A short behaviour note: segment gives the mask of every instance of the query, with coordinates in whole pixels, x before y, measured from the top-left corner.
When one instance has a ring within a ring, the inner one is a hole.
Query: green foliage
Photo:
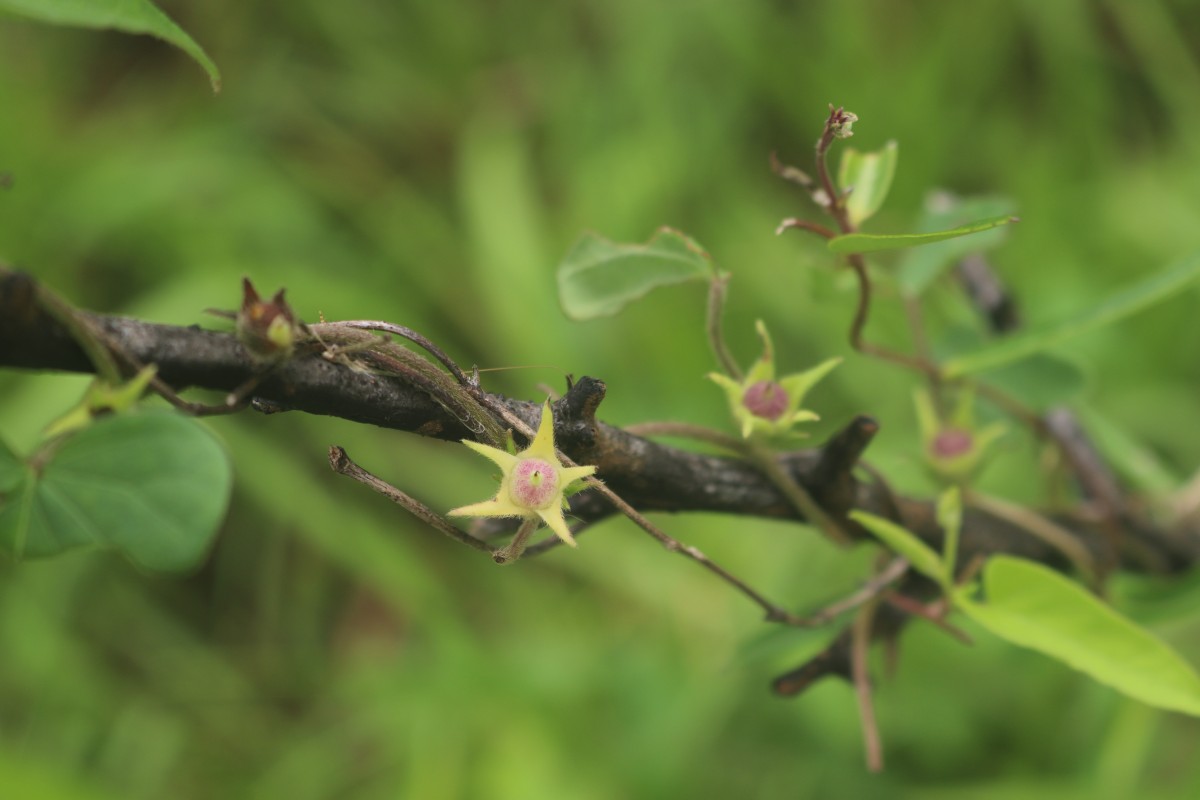
[[[866,253],[927,245],[988,231],[1017,221],[1015,217],[1007,214],[973,222],[950,229],[926,233],[898,234],[871,234],[855,233],[838,236],[828,241],[828,249],[834,254]]]
[[[866,512],[855,511],[849,514],[894,552],[908,560],[913,568],[939,583],[956,608],[999,637],[1049,655],[1138,700],[1154,706],[1200,716],[1200,677],[1175,651],[1070,580],[1040,564],[1002,555],[991,556],[984,569],[982,584],[983,603],[971,598],[971,592],[953,587],[953,560],[961,511],[956,493],[945,493],[938,504],[938,519],[952,540],[943,558],[903,527]]]
[[[0,0],[0,11],[55,24],[102,29],[112,29],[135,34],[149,34],[172,44],[184,51],[203,67],[211,81],[214,91],[219,91],[221,80],[217,66],[192,38],[149,0]]]
[[[870,513],[856,510],[849,513],[850,519],[864,526],[890,549],[907,560],[913,569],[941,584],[948,591],[952,583],[952,575],[947,568],[942,557],[935,551],[903,527],[889,520]]]
[[[1132,487],[1151,496],[1167,496],[1179,488],[1181,481],[1145,444],[1139,442],[1126,430],[1093,408],[1084,407],[1080,411],[1081,419],[1101,454]]]
[[[170,412],[142,412],[110,416],[48,446],[49,450],[33,456],[38,463],[19,468],[8,449],[0,449],[0,489],[8,486],[0,511],[0,550],[17,559],[45,557],[83,546],[115,549],[140,566],[154,570],[186,570],[197,565],[209,549],[228,502],[232,476],[227,454],[211,433],[194,420]]]
[[[1004,225],[967,237],[957,237],[907,250],[895,270],[898,283],[905,292],[918,297],[943,274],[968,254],[987,251],[1004,242],[1010,229]],[[971,221],[1013,215],[1015,205],[1009,198],[989,196],[955,198],[943,192],[935,192],[926,198],[925,207],[916,225],[916,232],[928,233],[969,224]]]
[[[614,315],[629,303],[645,295],[656,287],[694,281],[709,281],[716,275],[711,258],[693,239],[675,230],[663,227],[646,244],[618,244],[592,233],[584,234],[560,262],[557,273],[560,303],[567,316],[577,321]]]
[[[915,453],[909,376],[852,359],[844,342],[854,298],[818,240],[769,234],[777,218],[812,212],[806,198],[768,173],[767,152],[805,167],[827,98],[860,114],[851,143],[872,151],[897,138],[906,160],[870,230],[910,231],[928,186],[1014,197],[1024,221],[989,258],[1031,320],[1058,318],[1193,247],[1200,205],[1192,9],[1182,2],[1105,3],[944,4],[918,21],[907,5],[879,1],[652,4],[375,3],[367,15],[315,0],[284,3],[163,4],[220,63],[227,89],[214,99],[186,59],[146,38],[14,24],[0,26],[1,169],[14,179],[0,194],[0,258],[27,268],[81,306],[171,323],[221,326],[199,309],[235,307],[240,277],[287,290],[301,318],[383,318],[417,327],[465,364],[554,366],[482,373],[486,387],[529,399],[570,372],[604,378],[610,389],[599,415],[614,423],[670,418],[725,425],[726,403],[701,378],[714,364],[702,331],[700,289],[656,293],[612,321],[574,326],[555,312],[554,263],[585,228],[632,242],[662,222],[696,234],[734,278],[724,325],[736,356],[755,357],[754,320],[766,319],[793,366],[848,356],[827,384],[814,443],[846,422],[838,407],[873,414],[883,426],[866,456],[901,493],[930,494]],[[202,573],[170,581],[88,554],[0,567],[0,749],[27,772],[65,777],[112,797],[487,798],[732,797],[1131,797],[1182,800],[1198,795],[1200,769],[1187,756],[1198,722],[1158,712],[1116,746],[1127,704],[1103,686],[986,636],[970,651],[929,626],[911,626],[894,678],[875,672],[888,772],[864,777],[851,688],[829,679],[795,702],[779,702],[763,686],[788,660],[744,666],[735,653],[762,629],[757,611],[615,523],[588,533],[583,559],[556,552],[507,572],[470,558],[328,471],[323,454],[332,442],[438,509],[455,505],[465,463],[456,448],[325,418],[243,415],[206,421],[229,443],[238,471],[236,504]],[[1193,423],[1200,332],[1191,303],[1180,297],[1122,325],[1066,342],[1060,352],[1096,377],[1082,397],[1178,481],[1200,460],[1200,431]],[[871,565],[789,526],[766,520],[687,515],[662,519],[672,533],[750,576],[792,610],[818,608],[855,590]],[[88,379],[9,371],[0,375],[0,426],[18,451],[81,396]],[[989,493],[1041,501],[1036,450],[1008,446],[984,475]],[[932,281],[924,295],[931,340],[949,325],[973,324],[952,281]],[[909,342],[880,258],[882,285],[867,334],[880,343]],[[1194,660],[1200,632],[1195,611],[1174,621],[1170,638]],[[1116,767],[1129,779],[1130,792],[1102,780]],[[975,248],[995,231],[951,241]],[[942,244],[904,251],[902,264]],[[480,497],[495,484],[478,474]]]
[[[24,468],[20,459],[4,441],[0,439],[0,498],[14,489],[24,480]]]
[[[983,572],[983,603],[977,602],[960,593],[955,599],[955,606],[994,634],[1016,644],[1042,652],[1069,665],[1131,697],[1156,707],[1200,716],[1200,677],[1173,649],[1108,606],[1074,582],[1039,564],[1007,556],[992,556]]]
[[[1071,359],[1052,353],[1039,353],[997,368],[987,373],[987,382],[1021,398],[1022,402],[1034,410],[1041,411],[1076,400],[1088,386],[1088,376],[1083,367]]]
[[[881,150],[870,152],[863,152],[851,147],[845,149],[838,169],[838,185],[844,189],[853,189],[845,204],[851,223],[856,227],[875,214],[882,205],[890,190],[896,169],[898,145],[895,141],[889,141]]]
[[[982,350],[952,359],[943,365],[944,373],[951,378],[982,372],[1012,363],[1054,347],[1072,338],[1100,327],[1113,324],[1154,304],[1167,299],[1185,290],[1200,273],[1200,251],[1178,260],[1163,270],[1066,320],[1055,324],[1014,334]]]

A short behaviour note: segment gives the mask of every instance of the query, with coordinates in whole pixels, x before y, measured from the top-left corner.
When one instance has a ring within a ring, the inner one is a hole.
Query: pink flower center
[[[743,405],[749,412],[755,416],[772,421],[778,420],[786,411],[788,404],[788,395],[781,385],[773,381],[760,381],[751,385],[745,392],[743,396]]]
[[[511,473],[510,486],[510,497],[515,504],[524,508],[535,509],[548,508],[559,495],[559,476],[555,466],[545,460],[537,458],[526,458],[518,462]]]
[[[941,431],[930,444],[930,453],[937,458],[952,458],[963,455],[971,449],[973,442],[971,433],[962,429],[948,428]]]

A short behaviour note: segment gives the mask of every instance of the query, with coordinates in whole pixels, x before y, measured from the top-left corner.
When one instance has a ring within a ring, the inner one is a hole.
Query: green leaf
[[[2,505],[3,495],[15,488],[20,484],[24,476],[24,467],[22,462],[3,440],[0,440],[0,505]]]
[[[118,549],[134,563],[153,570],[185,570],[202,560],[224,515],[231,488],[231,466],[222,445],[200,422],[171,412],[159,411],[122,414],[105,418],[65,440],[39,470],[24,468],[21,481],[0,510],[0,550],[18,558],[52,556],[83,545]]]
[[[1137,700],[1156,707],[1200,716],[1200,677],[1173,649],[1068,579],[1042,565],[1008,556],[993,556],[985,567],[983,580],[986,603],[977,603],[960,592],[955,599],[957,606],[986,629],[1011,642],[1049,655]]]
[[[164,40],[186,52],[206,70],[215,92],[220,90],[221,80],[218,68],[195,41],[149,0],[0,0],[0,10],[48,23],[100,29],[113,29],[134,34],[148,34]]]
[[[950,577],[943,565],[942,560],[936,552],[907,530],[891,521],[863,511],[852,511],[849,515],[850,519],[862,525],[898,555],[908,560],[914,569],[946,586],[950,584]]]
[[[1039,411],[1074,400],[1088,386],[1089,376],[1085,369],[1075,361],[1054,353],[1039,353],[987,373],[987,383],[1020,398],[1028,406]],[[951,326],[942,330],[933,347],[934,356],[939,363],[944,363],[988,347],[994,338],[986,337],[977,329],[958,326]]]
[[[1035,410],[1043,411],[1053,406],[1062,404],[1075,398],[1088,386],[1088,376],[1081,366],[1070,360],[1051,353],[1038,353],[1028,358],[1006,365],[988,373],[987,383],[999,387],[1011,395],[1020,398],[1022,403]]]
[[[987,231],[1019,220],[1016,216],[1004,215],[978,221],[947,230],[925,233],[880,235],[856,233],[836,237],[828,241],[828,249],[835,254],[863,253],[920,246]]]
[[[1121,607],[1130,617],[1141,624],[1168,625],[1178,627],[1195,625],[1200,619],[1200,570],[1192,570],[1184,574],[1156,575],[1121,573],[1113,576],[1106,586],[1110,602]]]
[[[839,165],[838,184],[843,190],[853,189],[844,203],[850,220],[856,227],[876,213],[888,195],[895,173],[899,145],[894,141],[889,141],[881,150],[865,153],[853,148],[846,149]]]
[[[986,251],[1002,243],[1007,235],[1007,228],[1002,226],[967,238],[960,237],[909,250],[903,255],[896,268],[896,277],[905,294],[919,295],[942,274],[969,254]],[[945,192],[937,192],[926,200],[926,208],[917,226],[917,231],[921,233],[938,231],[959,226],[975,220],[1014,214],[1015,206],[1010,199],[998,196],[981,196],[962,198],[949,197]]]
[[[646,244],[618,244],[592,233],[583,234],[559,265],[557,275],[561,306],[568,317],[576,321],[614,315],[629,303],[643,296],[656,287],[692,281],[711,281],[716,273],[709,255],[691,238],[671,228],[661,228]]]
[[[1168,468],[1156,454],[1119,425],[1091,407],[1077,408],[1085,429],[1104,457],[1107,463],[1140,491],[1155,497],[1165,497],[1178,489],[1182,480]]]
[[[1110,324],[1180,292],[1200,274],[1200,251],[1175,262],[1168,268],[1133,286],[1122,291],[1096,306],[1072,318],[1054,325],[1015,334],[979,351],[947,361],[943,366],[943,373],[948,379],[993,369],[1033,355],[1095,328]]]

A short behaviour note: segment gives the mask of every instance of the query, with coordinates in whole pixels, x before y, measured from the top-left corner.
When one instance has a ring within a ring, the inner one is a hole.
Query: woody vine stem
[[[0,267],[0,366],[129,376],[151,363],[150,389],[191,413],[300,411],[323,414],[452,441],[466,439],[500,450],[510,436],[527,446],[535,441],[542,412],[537,405],[492,394],[430,339],[401,325],[378,320],[299,324],[280,295],[263,302],[248,284],[236,336],[198,328],[161,325],[75,310],[26,274]],[[650,511],[709,511],[807,521],[841,544],[869,537],[847,514],[860,509],[897,522],[939,550],[943,539],[931,499],[900,496],[861,457],[880,427],[872,417],[857,416],[820,447],[779,452],[760,443],[676,421],[615,429],[596,418],[607,389],[602,381],[585,377],[572,382],[551,408],[554,456],[563,470],[596,467],[587,490],[568,498],[573,535],[618,512],[665,548],[697,563],[762,609],[766,621],[795,626],[821,625],[853,611],[852,621],[825,651],[774,681],[777,693],[794,696],[824,675],[840,675],[856,683],[870,766],[883,765],[866,676],[866,649],[873,639],[893,642],[913,615],[930,619],[954,635],[934,586],[896,557],[883,558],[859,591],[827,607],[798,614],[767,598],[742,579],[646,519]],[[1078,508],[1047,514],[981,499],[966,509],[955,567],[961,575],[993,552],[1011,553],[1060,568],[1177,572],[1200,561],[1200,533],[1188,527],[1164,528],[1136,513],[1077,425],[1053,416],[1043,417],[989,386],[961,380],[953,388],[983,395],[1056,445],[1089,501]],[[484,519],[465,532],[425,505],[354,463],[343,448],[330,449],[331,467],[383,494],[438,532],[503,564],[537,555],[563,543],[562,535],[529,544],[535,525],[526,520]],[[772,159],[777,174],[804,187],[834,227],[796,218],[783,221],[778,230],[799,229],[828,240],[855,230],[825,161],[833,142],[849,136],[855,115],[831,107],[815,149],[815,178]],[[934,412],[946,415],[948,382],[918,344],[915,356],[876,346],[864,340],[871,305],[871,282],[866,260],[857,252],[846,257],[860,289],[848,339],[858,352],[918,372],[929,384]],[[729,276],[718,275],[711,286],[706,329],[717,362],[734,385],[755,376],[737,365],[723,339],[720,319]],[[697,438],[729,452],[727,456],[703,455],[649,439],[664,434]],[[214,405],[180,397],[188,386],[219,391],[227,396]],[[392,335],[423,349],[431,358],[393,340]],[[909,314],[919,343],[920,315]]]

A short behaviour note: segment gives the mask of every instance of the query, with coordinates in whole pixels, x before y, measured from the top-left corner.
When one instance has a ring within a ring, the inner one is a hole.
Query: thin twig
[[[835,138],[835,121],[841,114],[843,110],[830,104],[828,117],[815,149],[815,159],[818,182],[827,199],[826,210],[834,217],[843,233],[852,233],[854,229],[849,220],[827,165],[827,153]]]
[[[934,380],[940,379],[940,371],[937,365],[925,358],[907,354],[865,341],[863,334],[869,316],[871,300],[871,283],[866,263],[861,254],[852,253],[846,258],[855,274],[859,285],[858,299],[849,334],[849,341],[855,350],[920,372]]]
[[[793,506],[807,518],[809,522],[826,534],[832,541],[843,546],[849,546],[853,539],[843,531],[840,525],[814,501],[807,491],[781,467],[774,452],[761,445],[755,445],[752,451],[751,462],[780,490]]]
[[[884,767],[882,748],[877,721],[874,713],[868,665],[868,657],[872,631],[872,625],[878,601],[874,600],[869,602],[860,609],[852,624],[852,650],[851,655],[852,675],[857,697],[864,744],[866,764],[869,771],[880,772]]]
[[[493,551],[493,560],[498,564],[504,565],[513,563],[522,557],[529,539],[540,524],[538,518],[524,518],[513,538],[507,546]]]
[[[944,599],[931,606],[895,591],[888,591],[881,596],[883,600],[896,608],[909,614],[926,620],[965,644],[972,645],[973,641],[967,633],[946,620],[946,607]]]
[[[410,328],[385,321],[357,320],[333,322],[326,325],[338,326],[391,333],[402,337],[417,344],[428,352],[444,365],[460,384],[467,385],[471,382],[463,371],[443,350],[422,334]]]
[[[353,478],[388,498],[408,511],[419,520],[452,539],[473,549],[488,553],[495,559],[500,550],[495,550],[487,544],[452,525],[426,505],[367,471],[355,463],[341,446],[331,446],[329,452],[330,466],[335,472]]]
[[[707,305],[706,324],[708,338],[715,357],[726,373],[735,380],[741,381],[742,377],[741,369],[732,356],[724,339],[722,327],[722,318],[730,273],[718,273],[711,282]]]
[[[899,579],[909,569],[909,563],[903,557],[895,557],[882,570],[874,575],[857,591],[811,614],[807,618],[813,627],[826,624],[847,611],[852,610],[877,597],[895,581]]]
[[[799,229],[811,232],[827,240],[835,238],[838,234],[832,230],[818,223],[800,218],[791,217],[793,218],[786,218],[779,224],[775,230],[775,235],[780,235],[790,229]]]
[[[683,544],[660,529],[597,478],[589,477],[584,479],[586,484],[607,499],[610,504],[658,542],[669,552],[676,552],[698,563],[704,568],[715,574],[760,607],[764,612],[767,621],[799,626],[806,624],[804,618],[789,612],[768,600],[742,580],[709,558],[697,548]],[[489,395],[481,392],[477,397],[515,430],[532,439],[534,431],[526,422]],[[560,451],[555,451],[565,467],[578,466],[570,457]]]
[[[769,155],[769,159],[771,168],[774,173],[783,179],[796,184],[806,189],[811,190],[814,184],[812,179],[808,174],[796,167],[784,164],[779,160],[776,152],[772,151]]]
[[[1086,581],[1094,585],[1098,577],[1097,566],[1092,554],[1067,530],[1034,511],[974,490],[963,492],[965,505],[980,509],[1016,525],[1062,553],[1079,571]]]
[[[624,430],[631,434],[644,437],[663,436],[671,436],[695,439],[747,456],[751,453],[751,446],[744,440],[708,427],[694,424],[669,421],[651,421],[626,425]]]

